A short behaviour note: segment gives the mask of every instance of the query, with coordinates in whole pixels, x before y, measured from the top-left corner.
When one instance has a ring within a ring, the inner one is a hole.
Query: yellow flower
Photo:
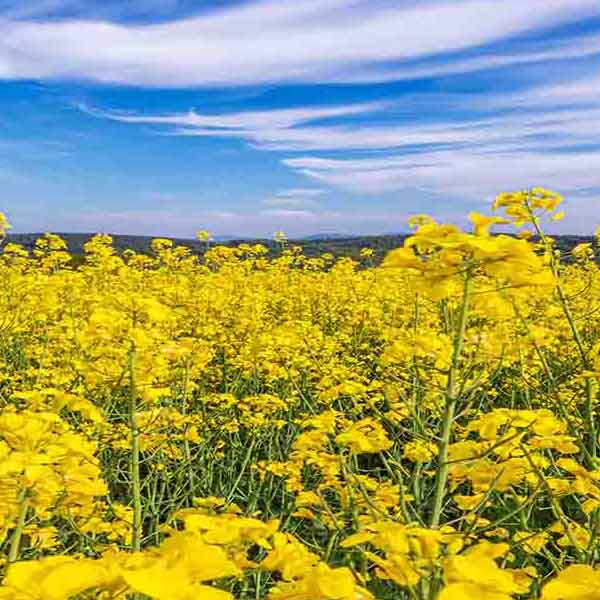
[[[437,452],[437,447],[434,443],[421,440],[414,440],[405,444],[403,450],[403,457],[412,462],[417,463],[425,463],[431,460]]]
[[[210,242],[212,238],[212,237],[209,231],[205,230],[201,230],[196,233],[196,239],[201,242],[206,243]]]
[[[600,595],[600,571],[597,570],[587,565],[571,565],[564,570],[558,573],[556,577],[549,582],[543,587],[541,600],[596,600]]]
[[[512,595],[525,592],[529,586],[529,581],[520,581],[520,576],[513,572],[500,569],[494,559],[506,553],[509,547],[505,544],[491,544],[486,541],[471,548],[461,555],[451,557],[445,561],[444,574],[446,585],[437,600],[464,600],[476,598],[483,600],[510,600]]]
[[[345,432],[340,434],[336,437],[336,441],[342,446],[346,446],[354,453],[375,453],[390,448],[393,444],[388,438],[385,430],[379,422],[369,418],[365,418],[353,424],[351,428]]]
[[[0,239],[4,238],[6,234],[6,229],[12,228],[11,227],[11,226],[9,222],[8,222],[4,213],[0,212]]]
[[[455,495],[453,498],[457,505],[462,510],[466,511],[475,509],[476,507],[480,505],[485,497],[485,493],[482,493],[471,496],[459,495]]]
[[[471,212],[468,216],[470,221],[473,223],[475,235],[482,236],[488,236],[490,226],[497,224],[507,224],[509,221],[500,217],[491,216],[487,216],[477,212]]]
[[[37,600],[65,600],[91,589],[99,589],[111,587],[114,582],[114,578],[110,571],[99,561],[80,559],[64,556],[54,556],[35,561],[18,562],[11,566],[3,584],[8,590],[13,590],[15,594],[20,593]]]

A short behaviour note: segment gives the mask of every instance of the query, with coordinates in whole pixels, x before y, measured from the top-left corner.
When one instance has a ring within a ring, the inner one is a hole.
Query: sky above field
[[[462,223],[468,210],[486,211],[496,192],[540,185],[565,193],[567,218],[553,227],[555,232],[590,233],[600,222],[600,0],[71,0],[0,0],[0,206],[18,231],[95,231],[187,237],[204,228],[216,235],[269,236],[280,228],[292,236],[322,233],[371,234],[405,231],[409,215],[428,212],[443,220]]]

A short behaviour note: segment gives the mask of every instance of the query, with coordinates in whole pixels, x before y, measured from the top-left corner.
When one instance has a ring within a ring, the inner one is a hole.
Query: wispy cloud
[[[111,118],[128,122],[161,124],[172,128],[173,133],[188,136],[240,138],[263,150],[303,154],[283,157],[282,164],[321,185],[336,187],[360,194],[378,194],[404,190],[419,190],[465,198],[487,199],[501,189],[542,184],[565,190],[572,188],[595,188],[599,185],[600,159],[600,99],[597,94],[600,84],[597,74],[592,74],[554,83],[546,81],[518,93],[463,95],[415,94],[384,103],[369,103],[325,108],[312,107],[219,115],[204,115],[195,112],[183,115],[146,116],[102,113]],[[314,210],[316,204],[309,194],[291,190],[266,199],[267,210],[303,211]],[[393,118],[394,110],[409,107],[416,111],[426,102],[445,102],[446,111],[398,123]],[[327,117],[341,118],[341,123],[327,123]],[[334,157],[322,156],[335,150]]]
[[[103,231],[115,234],[130,234],[134,232],[143,235],[191,238],[197,229],[207,229],[217,236],[222,235],[271,237],[276,230],[283,229],[291,238],[319,232],[366,233],[381,233],[404,230],[409,213],[401,210],[384,211],[367,209],[349,213],[344,211],[272,208],[258,209],[242,210],[233,212],[204,210],[188,211],[165,209],[150,210],[130,209],[116,211],[96,210],[70,213],[67,221],[53,217],[37,225],[36,230],[94,232]]]
[[[283,190],[277,193],[277,197],[284,199],[287,198],[314,198],[322,195],[327,192],[323,189],[315,188],[293,188],[291,189]]]
[[[357,81],[367,82],[398,81],[437,78],[454,75],[482,72],[502,68],[544,63],[549,63],[594,57],[600,58],[600,40],[595,33],[555,40],[551,48],[547,48],[547,41],[536,43],[529,43],[522,46],[519,51],[510,52],[489,50],[481,55],[466,58],[446,57],[433,61],[410,62],[399,65],[376,66],[372,65],[363,69],[357,68],[348,74],[348,82]]]
[[[292,219],[290,218],[309,219],[314,220],[319,218],[319,215],[313,211],[302,209],[293,209],[280,208],[276,209],[266,209],[259,211],[259,214],[263,216],[272,217],[279,219]]]
[[[446,109],[468,111],[467,116],[455,117],[443,112],[426,120],[421,116],[415,123],[401,124],[387,120],[377,124],[377,117],[387,116],[397,107],[409,108],[419,115],[415,109],[433,101],[431,95],[412,95],[396,101],[361,103],[329,107],[306,107],[207,115],[193,111],[183,114],[155,115],[134,115],[82,107],[91,114],[123,122],[169,126],[169,132],[176,135],[215,138],[243,139],[259,148],[284,151],[366,150],[413,148],[420,146],[439,147],[474,145],[509,144],[527,146],[535,142],[536,136],[544,135],[544,148],[559,145],[596,143],[600,125],[600,78],[593,76],[555,85],[544,85],[516,94],[467,96],[463,95],[435,95],[435,102],[444,102]],[[326,122],[330,118],[352,116],[364,118],[332,125]],[[496,116],[486,116],[490,109],[496,109]]]
[[[154,25],[131,25],[89,20],[56,20],[44,22],[6,19],[0,20],[0,77],[7,79],[39,78],[73,78],[133,85],[156,86],[240,85],[274,81],[368,81],[373,79],[372,67],[381,79],[398,79],[398,69],[392,69],[389,76],[384,75],[390,63],[423,59],[479,47],[525,33],[573,22],[598,14],[597,0],[494,0],[428,1],[417,3],[386,3],[358,0],[297,0],[293,3],[266,0],[235,5],[213,12]],[[458,68],[464,70],[464,63],[459,61]]]
[[[593,188],[598,185],[600,168],[600,150],[575,152],[551,153],[528,151],[497,152],[465,150],[431,153],[420,157],[400,155],[374,159],[321,159],[312,157],[289,159],[285,162],[304,175],[322,184],[327,184],[362,193],[373,194],[418,188],[454,197],[472,198],[487,202],[497,192],[506,189],[519,189],[541,184],[561,190],[571,190],[575,181],[579,186]]]
[[[277,210],[300,211],[316,207],[319,205],[316,199],[326,193],[324,189],[310,188],[296,188],[281,191],[272,197],[266,198],[262,203],[271,210]]]
[[[600,55],[594,70],[591,74],[574,77],[564,77],[558,82],[554,81],[544,82],[536,86],[531,87],[526,90],[511,94],[501,94],[487,100],[486,106],[497,109],[509,107],[534,109],[542,107],[547,110],[553,107],[561,106],[583,111],[600,108]],[[485,104],[480,101],[475,101],[472,105],[480,108]]]
[[[200,114],[194,110],[182,114],[144,115],[102,110],[82,104],[77,105],[80,109],[90,115],[122,122],[175,126],[175,132],[184,135],[197,135],[235,137],[245,137],[259,140],[261,131],[274,131],[290,129],[299,125],[332,118],[372,113],[391,107],[392,102],[367,102],[334,106],[308,106],[293,108],[248,111],[222,114]]]
[[[211,227],[220,231],[227,228],[231,222],[237,225],[240,215],[236,212],[220,210],[203,210],[185,211],[177,208],[169,209],[155,209],[89,210],[74,211],[66,221],[61,221],[63,228],[57,227],[51,219],[50,228],[64,230],[65,223],[70,230],[90,232],[104,231],[123,234],[137,232],[149,235],[169,235],[187,237],[193,236],[196,229],[204,228],[208,222]]]

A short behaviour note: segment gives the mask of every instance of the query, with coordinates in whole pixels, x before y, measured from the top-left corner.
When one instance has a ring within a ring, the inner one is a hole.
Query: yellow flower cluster
[[[110,236],[97,235],[85,244],[85,260],[74,260],[60,236],[45,234],[30,252],[6,239],[7,219],[0,220],[0,600],[114,599],[213,600],[592,600],[600,597],[600,576],[595,568],[600,552],[600,275],[597,238],[566,251],[544,232],[544,222],[562,219],[561,196],[541,188],[498,195],[492,215],[471,212],[468,232],[423,215],[411,219],[412,235],[377,266],[372,250],[364,247],[357,261],[325,255],[308,258],[279,231],[273,252],[260,245],[218,246],[204,230],[196,236],[203,244],[202,258],[166,239],[153,240],[150,254],[115,251]]]

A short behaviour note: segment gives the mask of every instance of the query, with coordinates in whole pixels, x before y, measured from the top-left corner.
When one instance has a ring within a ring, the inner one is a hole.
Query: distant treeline
[[[288,241],[288,247],[300,246],[306,256],[311,257],[329,253],[336,257],[349,257],[359,260],[361,249],[372,248],[374,252],[371,261],[377,265],[387,252],[402,245],[408,234],[390,234],[388,235],[321,238],[308,238]],[[151,253],[151,242],[156,237],[112,234],[113,245],[119,254],[127,249],[146,254]],[[223,241],[218,240],[210,242],[210,246],[219,245],[234,247],[243,243],[250,244],[261,244],[268,248],[273,256],[281,251],[279,244],[269,239],[231,239]],[[83,245],[93,236],[91,234],[71,233],[58,233],[67,243],[71,254],[77,257],[84,255]],[[554,236],[557,248],[566,254],[578,244],[593,241],[593,237],[574,235]],[[21,245],[29,250],[33,250],[36,240],[43,234],[33,233],[25,234],[9,234],[7,240]],[[201,256],[206,250],[208,244],[192,239],[169,238],[177,245],[189,247],[194,255]]]

